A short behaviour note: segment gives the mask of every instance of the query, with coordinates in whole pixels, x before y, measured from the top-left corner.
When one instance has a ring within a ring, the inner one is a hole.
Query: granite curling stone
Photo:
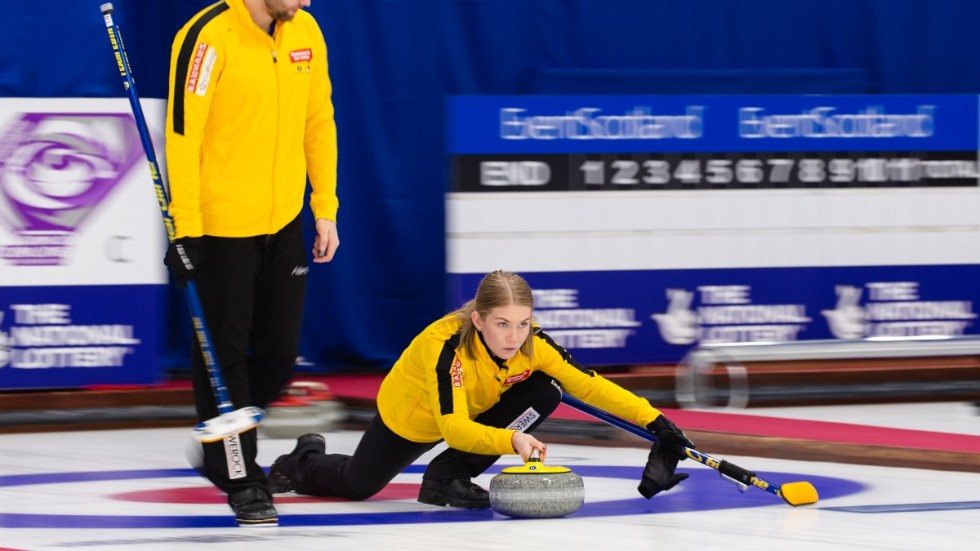
[[[260,433],[266,438],[296,438],[304,434],[314,432],[329,432],[336,429],[337,425],[345,420],[347,415],[345,406],[334,398],[327,385],[319,382],[293,382],[284,392],[280,399],[272,403],[267,407],[263,421],[259,428]]]
[[[506,468],[490,480],[489,497],[492,510],[506,516],[518,518],[556,518],[570,514],[580,509],[584,502],[584,483],[582,477],[565,467],[544,465],[540,460],[536,450],[523,466]]]

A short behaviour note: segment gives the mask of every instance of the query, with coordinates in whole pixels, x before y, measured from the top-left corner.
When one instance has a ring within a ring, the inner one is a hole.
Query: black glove
[[[672,453],[677,456],[677,460],[683,460],[687,458],[683,448],[695,448],[694,443],[678,428],[662,414],[647,426],[647,429],[655,435],[658,441],[662,446],[665,452]]]
[[[655,434],[657,440],[653,443],[638,489],[645,498],[649,499],[659,492],[668,490],[689,477],[687,473],[674,474],[678,461],[686,459],[684,448],[695,448],[694,443],[678,428],[662,414],[646,427],[649,431]]]
[[[204,237],[183,237],[171,242],[165,255],[164,262],[175,280],[176,288],[184,288],[189,280],[195,276],[195,270],[202,264],[204,253]]]
[[[677,455],[666,450],[661,442],[654,442],[641,478],[638,490],[645,498],[649,499],[659,492],[668,490],[689,477],[688,473],[674,474],[678,459]]]

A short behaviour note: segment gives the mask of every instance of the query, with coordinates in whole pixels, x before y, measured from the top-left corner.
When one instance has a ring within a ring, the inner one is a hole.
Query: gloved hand
[[[658,441],[662,446],[665,452],[672,453],[677,456],[677,460],[683,460],[687,458],[683,448],[695,448],[694,443],[678,428],[662,414],[647,426],[647,429],[655,435]]]
[[[649,499],[659,492],[668,490],[689,477],[688,473],[674,474],[678,461],[678,456],[666,450],[660,441],[653,443],[648,459],[642,475],[638,490],[645,498]]]
[[[200,267],[204,254],[204,237],[183,237],[171,242],[165,255],[164,262],[175,280],[176,288],[184,288],[189,280],[194,277],[196,269]]]
[[[678,461],[686,459],[684,448],[695,448],[694,443],[678,428],[662,414],[647,426],[648,430],[656,435],[657,441],[653,443],[638,489],[645,498],[649,499],[659,492],[668,490],[689,477],[687,473],[674,474]]]

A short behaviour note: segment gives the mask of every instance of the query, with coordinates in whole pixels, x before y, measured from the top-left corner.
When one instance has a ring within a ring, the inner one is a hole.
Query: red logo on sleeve
[[[312,51],[309,47],[304,49],[289,51],[289,57],[292,63],[309,62],[312,58]]]
[[[450,370],[451,377],[453,386],[458,388],[463,386],[462,377],[462,372],[461,363],[458,358],[456,358]]]
[[[201,68],[201,64],[208,46],[207,44],[202,42],[198,44],[188,75],[186,86],[186,91],[190,93],[194,93],[197,87]]]

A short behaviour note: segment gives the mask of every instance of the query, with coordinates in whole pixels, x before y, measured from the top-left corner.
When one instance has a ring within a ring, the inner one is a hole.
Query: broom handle
[[[747,486],[751,485],[781,497],[779,485],[765,480],[759,477],[754,473],[727,461],[717,459],[705,453],[699,452],[691,448],[684,447],[684,452],[687,457],[707,466],[719,471],[724,477],[738,484]],[[653,433],[635,424],[631,423],[575,398],[563,392],[561,401],[570,407],[652,442],[656,442],[657,438]]]

